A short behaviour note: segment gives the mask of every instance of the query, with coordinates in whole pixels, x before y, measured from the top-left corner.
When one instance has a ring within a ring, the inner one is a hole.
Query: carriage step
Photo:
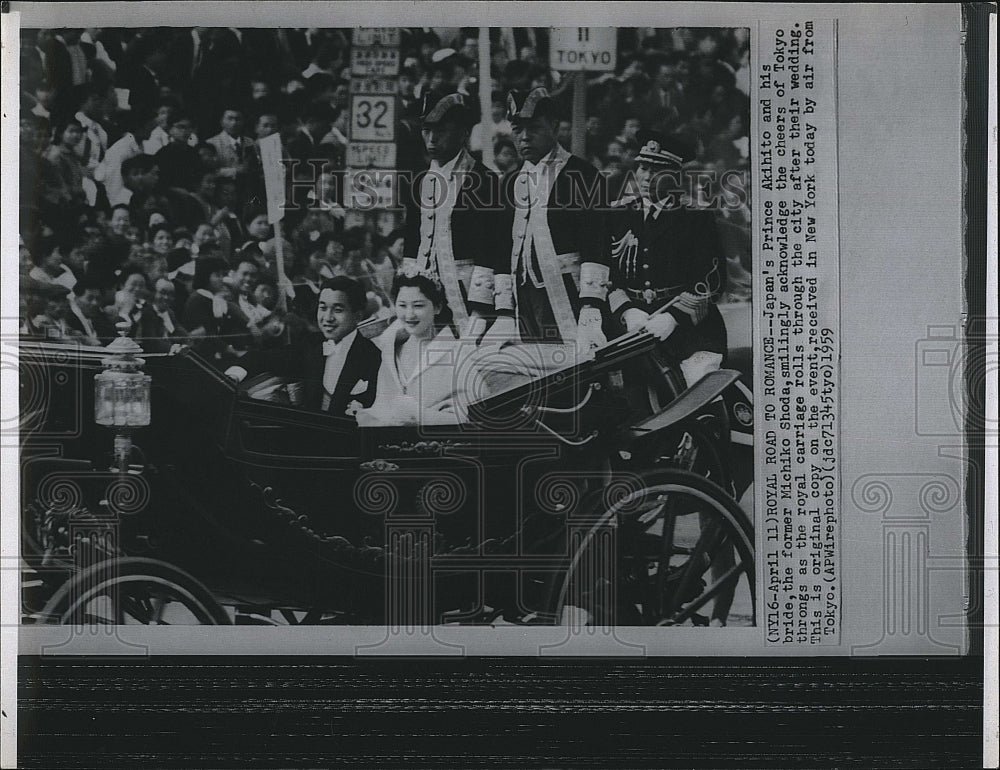
[[[695,414],[710,403],[741,376],[737,370],[721,369],[709,373],[700,380],[682,392],[659,413],[632,427],[633,436],[638,439],[644,435],[673,425]]]

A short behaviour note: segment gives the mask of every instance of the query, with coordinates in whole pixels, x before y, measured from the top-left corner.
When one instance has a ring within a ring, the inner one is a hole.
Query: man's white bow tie
[[[326,357],[333,355],[337,348],[337,342],[333,340],[325,340],[322,347],[323,349],[323,356]]]

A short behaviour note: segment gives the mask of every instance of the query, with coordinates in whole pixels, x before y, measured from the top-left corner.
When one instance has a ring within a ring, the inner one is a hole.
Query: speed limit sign
[[[393,141],[395,137],[395,97],[387,95],[354,95],[352,99],[351,120],[351,139],[357,141]]]

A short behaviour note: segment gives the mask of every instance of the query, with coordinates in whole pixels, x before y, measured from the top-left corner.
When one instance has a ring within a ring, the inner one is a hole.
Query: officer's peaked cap
[[[684,137],[677,135],[666,135],[653,131],[646,130],[637,132],[636,137],[640,147],[639,152],[636,156],[636,161],[654,164],[679,166],[695,158],[695,148],[692,142]]]

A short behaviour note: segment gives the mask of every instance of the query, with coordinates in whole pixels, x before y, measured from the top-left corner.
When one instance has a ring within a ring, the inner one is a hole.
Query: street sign
[[[613,27],[553,27],[551,31],[550,44],[550,65],[554,70],[566,71],[614,72],[617,60],[617,30]]]
[[[352,95],[350,139],[357,141],[392,141],[395,137],[395,114],[396,98],[391,96]]]
[[[347,208],[368,211],[392,207],[395,202],[395,169],[397,162],[396,132],[398,95],[397,82],[400,64],[400,30],[396,28],[357,28],[352,37],[350,97],[344,204]]]
[[[397,27],[361,27],[354,30],[352,38],[352,46],[375,46],[398,47],[400,44],[400,29]]]
[[[394,207],[396,203],[396,172],[388,170],[366,169],[348,169],[345,178],[345,208],[366,211],[379,210]]]
[[[395,168],[397,159],[396,144],[392,142],[364,142],[352,141],[348,144],[346,165],[350,168],[359,169],[373,168],[388,169]]]
[[[400,57],[398,48],[378,47],[353,47],[351,57],[351,76],[391,75],[395,76],[399,74]]]
[[[354,93],[374,95],[395,95],[398,91],[398,78],[391,76],[353,76],[350,81],[350,92]]]

